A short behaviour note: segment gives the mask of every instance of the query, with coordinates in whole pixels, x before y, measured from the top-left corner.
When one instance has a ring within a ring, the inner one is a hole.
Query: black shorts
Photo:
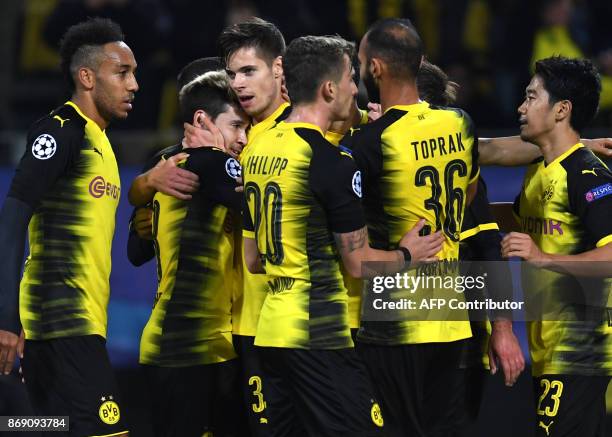
[[[243,403],[243,410],[242,417],[246,416],[251,435],[254,437],[261,437],[268,436],[270,432],[270,426],[266,406],[266,399],[264,396],[264,379],[262,364],[260,358],[258,349],[254,345],[254,337],[234,335],[233,338],[234,347],[239,357],[241,369],[241,374],[239,391],[242,395]]]
[[[364,360],[378,394],[385,420],[385,431],[388,436],[450,436],[457,428],[457,421],[460,416],[458,409],[463,401],[461,387],[465,376],[459,365],[464,340],[447,343],[432,343],[391,346],[384,346],[358,342],[357,346],[360,357]]]
[[[533,379],[536,410],[535,437],[567,437],[571,436],[590,437],[605,437],[606,407],[606,390],[611,376],[552,375],[544,375]]]
[[[241,402],[235,391],[239,367],[236,359],[220,363],[185,367],[162,367],[147,365],[142,365],[147,381],[152,401],[153,430],[156,437],[200,437],[208,432],[218,436],[231,436],[244,435],[237,429],[239,423],[235,418],[241,407]]]
[[[307,350],[261,347],[260,352],[266,376],[266,395],[267,409],[271,426],[270,436],[369,436],[380,435],[383,430],[384,421],[365,367],[353,348],[334,350]]]
[[[35,414],[49,416],[69,416],[70,433],[60,433],[56,435],[82,436],[107,436],[129,431],[122,414],[122,405],[114,375],[105,346],[105,339],[97,335],[61,338],[48,340],[26,340],[22,365],[26,385]]]

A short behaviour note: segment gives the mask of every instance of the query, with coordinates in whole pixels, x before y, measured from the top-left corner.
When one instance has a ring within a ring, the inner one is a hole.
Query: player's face
[[[92,90],[94,101],[101,116],[108,121],[115,119],[125,119],[131,111],[135,93],[139,88],[135,77],[136,63],[134,56],[130,48],[123,42],[114,42],[104,45],[104,56],[98,68],[95,72],[95,84]]]
[[[544,87],[542,79],[537,75],[532,78],[526,89],[525,99],[518,109],[521,134],[521,139],[538,144],[538,139],[547,134],[554,129],[555,125],[554,105],[550,105],[549,100],[549,94]]]
[[[380,103],[380,92],[375,80],[370,70],[370,66],[366,55],[367,39],[367,33],[362,39],[359,47],[358,56],[360,64],[360,77],[367,91],[369,102]]]
[[[275,72],[273,66],[269,64],[266,60],[259,56],[257,49],[253,48],[241,48],[231,55],[228,60],[226,69],[230,80],[230,85],[237,95],[244,111],[250,116],[256,118],[260,115],[269,111],[270,107],[277,99],[280,93],[280,79],[278,70]]]
[[[226,152],[235,158],[238,156],[247,143],[247,130],[250,123],[250,120],[246,113],[233,105],[228,105],[228,109],[224,112],[219,114],[215,120],[215,125],[220,131],[224,139],[224,143]]]
[[[353,79],[353,73],[354,73],[352,64],[348,56],[344,54],[344,69],[340,80],[337,84],[338,96],[334,106],[335,120],[347,120],[351,114],[351,110],[354,105],[355,98],[358,92],[357,87]]]

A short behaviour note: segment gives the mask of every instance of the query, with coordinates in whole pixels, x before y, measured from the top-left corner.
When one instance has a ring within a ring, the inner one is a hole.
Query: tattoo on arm
[[[362,248],[366,245],[368,237],[367,227],[364,227],[358,230],[348,233],[334,234],[337,246],[341,252],[343,251],[352,252],[358,249]]]

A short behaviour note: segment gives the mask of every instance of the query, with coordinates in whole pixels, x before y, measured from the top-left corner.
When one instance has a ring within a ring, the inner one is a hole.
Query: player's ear
[[[208,114],[203,110],[199,109],[201,110],[196,110],[193,115],[193,126],[201,128],[206,129],[206,125],[204,124],[203,117],[208,117],[210,118]]]
[[[336,99],[336,91],[335,84],[332,80],[328,80],[323,82],[321,86],[321,92],[323,97],[326,102],[331,102],[335,97]]]
[[[282,60],[282,56],[277,56],[274,60],[272,64],[272,69],[274,76],[275,79],[282,77],[283,73]]]
[[[370,70],[371,75],[376,79],[377,79],[381,76],[383,68],[383,64],[379,58],[373,58],[370,60],[370,64],[368,67]]]
[[[86,67],[82,67],[77,70],[75,81],[76,82],[80,83],[83,88],[88,91],[94,87],[95,83],[95,72],[91,69]]]
[[[562,100],[555,103],[555,108],[554,106],[555,114],[555,120],[559,122],[567,118],[568,120],[571,115],[572,109],[572,105],[571,101],[567,100]]]

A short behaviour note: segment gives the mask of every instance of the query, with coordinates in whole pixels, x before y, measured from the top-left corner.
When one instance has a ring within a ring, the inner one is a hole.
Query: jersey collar
[[[269,116],[265,119],[256,124],[251,124],[250,133],[251,138],[261,132],[259,130],[264,130],[272,125],[272,124],[283,112],[289,105],[290,103],[284,102]]]
[[[104,133],[104,130],[100,128],[98,124],[94,121],[85,115],[75,103],[71,101],[68,101],[64,104],[73,107],[78,114],[90,124],[96,128],[100,131]]]
[[[581,148],[586,147],[581,143],[577,143],[562,154],[556,158],[550,163],[545,163],[545,161],[543,161],[545,165],[547,168],[562,161],[578,149]]]
[[[290,128],[296,129],[299,128],[305,128],[315,130],[319,132],[323,137],[325,135],[324,134],[320,127],[316,125],[310,123],[304,122],[289,122],[283,121],[278,124],[280,125],[284,125]]]
[[[418,103],[407,105],[395,105],[388,108],[385,112],[385,113],[392,109],[397,109],[408,112],[413,111],[421,112],[426,109],[430,107],[429,103],[425,101],[419,101]]]

